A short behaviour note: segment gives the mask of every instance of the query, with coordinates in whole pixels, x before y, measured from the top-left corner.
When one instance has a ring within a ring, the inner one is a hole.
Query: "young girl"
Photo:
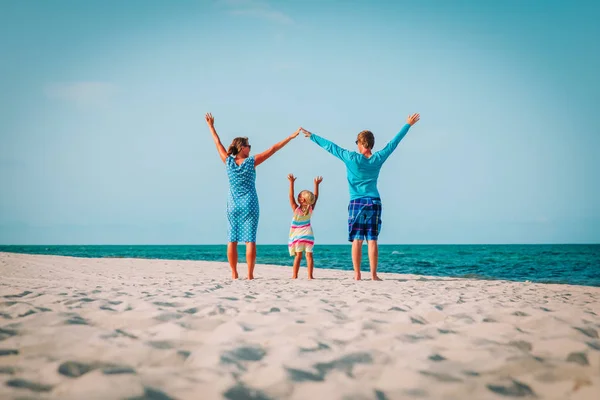
[[[298,195],[298,205],[295,199],[294,181],[296,177],[289,173],[288,178],[290,182],[289,198],[291,207],[294,212],[290,229],[288,247],[291,256],[295,256],[293,267],[293,275],[292,279],[297,279],[303,251],[306,255],[308,275],[308,279],[314,279],[313,274],[314,264],[313,255],[314,237],[311,225],[311,218],[319,193],[319,184],[322,182],[323,178],[319,176],[314,179],[314,194],[307,190],[301,191]]]

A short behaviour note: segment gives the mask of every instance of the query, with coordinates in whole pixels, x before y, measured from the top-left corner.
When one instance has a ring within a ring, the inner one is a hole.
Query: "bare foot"
[[[248,275],[248,279],[247,277],[248,280],[253,280],[254,278],[253,273],[252,275]]]
[[[372,275],[372,280],[375,281],[381,281],[383,280],[376,275],[374,275],[373,277]]]
[[[357,273],[355,273],[355,278],[353,279],[357,280],[361,280],[361,273],[359,272]]]
[[[316,279],[312,276],[309,276],[308,279],[311,280]]]
[[[296,276],[292,276],[292,279],[297,279],[297,274]]]
[[[234,270],[232,272],[232,279],[236,280],[237,278],[238,280],[239,275],[238,277],[238,272]]]

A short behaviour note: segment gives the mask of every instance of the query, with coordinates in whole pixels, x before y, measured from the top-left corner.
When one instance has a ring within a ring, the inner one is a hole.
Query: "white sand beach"
[[[257,265],[255,281],[231,280],[228,265],[215,262],[126,259],[92,259],[0,253],[0,398],[81,399],[503,399],[517,397],[544,399],[600,399],[600,288],[593,287],[427,277],[381,273],[384,282],[354,281],[352,271],[327,270],[317,264],[314,281],[307,281],[304,266],[298,280],[290,280],[291,268]]]

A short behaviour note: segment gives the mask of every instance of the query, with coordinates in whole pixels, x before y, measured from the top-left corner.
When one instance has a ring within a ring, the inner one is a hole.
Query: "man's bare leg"
[[[253,273],[255,265],[256,259],[256,243],[254,242],[247,242],[246,245],[246,259],[248,267],[248,279],[250,280],[254,279]]]
[[[362,248],[363,240],[355,239],[352,243],[352,258],[353,266],[355,274],[355,280],[361,280],[361,270],[360,270],[362,254]]]
[[[368,255],[369,259],[371,276],[373,281],[381,281],[377,274],[378,258],[378,244],[377,240],[368,240]]]
[[[227,249],[227,257],[232,273],[232,279],[238,279],[238,275],[237,268],[238,259],[237,242],[228,242]]]
[[[292,279],[297,279],[301,261],[302,257],[302,252],[296,252],[293,265],[293,274]]]
[[[313,275],[314,265],[313,253],[311,252],[306,252],[305,255],[306,255],[307,267],[308,275],[308,279],[310,280],[314,279]]]

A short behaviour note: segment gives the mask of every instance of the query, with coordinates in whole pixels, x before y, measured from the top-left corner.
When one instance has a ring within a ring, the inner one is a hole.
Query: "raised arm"
[[[328,140],[310,132],[302,128],[305,137],[309,137],[311,141],[312,141],[328,152],[341,160],[345,162],[350,160],[351,152],[347,150],[342,148],[334,143]]]
[[[293,211],[295,211],[298,207],[298,206],[295,200],[295,195],[294,182],[297,178],[292,175],[294,174],[290,174],[288,175],[288,179],[290,182],[289,193],[289,197],[290,205]]]
[[[323,179],[321,176],[317,176],[314,180],[314,189],[315,201],[312,207],[313,207],[313,211],[315,209],[319,195],[319,186]]]
[[[263,152],[256,155],[254,165],[256,167],[265,161],[282,148],[293,139],[298,136],[299,132],[300,132],[301,128],[297,130],[288,137],[282,141],[274,145],[270,148]]]
[[[214,127],[214,118],[210,112],[205,115],[205,119],[208,125],[212,135],[214,141],[217,148],[217,150],[222,161],[225,162],[225,161],[227,157],[227,152],[222,144],[218,135]]]
[[[418,122],[420,118],[420,114],[416,113],[411,115],[407,118],[407,123],[403,127],[389,143],[381,150],[376,153],[385,160],[388,158],[397,147],[400,142],[404,137],[407,133],[411,126]]]

